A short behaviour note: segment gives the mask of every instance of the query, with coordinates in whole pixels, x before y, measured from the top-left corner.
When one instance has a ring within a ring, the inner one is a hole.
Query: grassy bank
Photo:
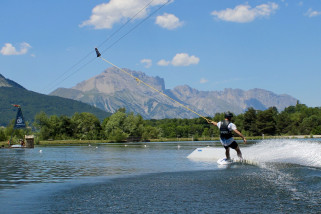
[[[112,143],[116,143],[108,140],[49,140],[43,141],[35,142],[35,146],[55,146],[76,145],[87,145],[91,144]],[[150,142],[170,142],[191,141],[219,141],[218,137],[201,137],[197,138],[169,138],[151,139]],[[295,139],[314,138],[321,138],[321,135],[295,135],[293,136],[264,136],[264,139]],[[249,140],[263,140],[263,136],[255,136],[251,137],[246,137],[248,141]],[[0,147],[4,146],[4,147],[8,148],[8,141],[1,141],[0,143]],[[235,137],[236,140],[243,140],[239,137]],[[125,142],[119,142],[122,143],[127,143]]]

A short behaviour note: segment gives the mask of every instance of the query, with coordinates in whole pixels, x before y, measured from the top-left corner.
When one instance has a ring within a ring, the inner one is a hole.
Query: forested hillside
[[[17,104],[21,106],[25,120],[30,122],[34,120],[35,115],[41,112],[44,112],[48,115],[65,115],[70,117],[76,112],[88,112],[92,113],[102,120],[106,117],[111,115],[111,114],[100,109],[94,107],[88,104],[73,100],[59,97],[55,96],[51,96],[40,94],[35,92],[29,91],[21,87],[0,87],[0,126],[4,126],[8,125],[11,120],[15,119],[16,113],[16,109],[10,104]]]

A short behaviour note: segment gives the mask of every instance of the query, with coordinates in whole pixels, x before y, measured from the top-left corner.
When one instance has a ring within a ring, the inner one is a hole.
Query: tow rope
[[[209,123],[210,123],[213,121],[209,119],[198,113],[186,106],[174,99],[162,92],[152,86],[140,79],[134,76],[130,73],[119,67],[107,60],[102,57],[98,49],[96,48],[95,47],[95,51],[98,58],[102,58],[101,59],[109,64],[114,67],[126,74],[130,76],[137,81],[138,84],[142,83],[143,84],[155,91],[171,100],[182,107],[192,112],[200,117],[204,119]]]

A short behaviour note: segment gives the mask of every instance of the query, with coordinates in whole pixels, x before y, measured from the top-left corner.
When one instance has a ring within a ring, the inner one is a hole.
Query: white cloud
[[[159,66],[167,66],[172,62],[168,61],[167,61],[163,59],[161,60],[157,63]]]
[[[310,8],[306,13],[305,15],[311,18],[317,16],[321,15],[321,11],[315,11]]]
[[[210,14],[221,20],[232,22],[244,23],[254,21],[256,18],[261,17],[267,17],[269,16],[279,8],[278,4],[274,3],[269,3],[267,4],[263,4],[259,5],[254,8],[250,8],[252,7],[247,4],[245,5],[239,5],[234,8],[235,9],[228,8],[225,10],[218,11],[214,11]]]
[[[192,64],[198,64],[200,59],[198,57],[194,56],[190,56],[186,53],[180,53],[176,54],[171,63],[173,64],[171,65],[178,66],[188,66]]]
[[[207,83],[209,81],[207,79],[203,78],[201,78],[200,81],[201,84]]]
[[[22,55],[26,54],[31,47],[31,45],[25,42],[24,42],[20,44],[20,50],[18,50],[10,43],[6,43],[4,47],[3,46],[0,52],[3,55]]]
[[[188,66],[194,64],[198,64],[200,60],[198,57],[194,56],[190,56],[186,53],[179,53],[175,55],[171,61],[167,61],[163,59],[158,62],[157,64],[161,66],[168,66],[170,64],[174,66]]]
[[[157,16],[156,21],[155,23],[163,28],[171,30],[179,27],[183,25],[183,22],[179,20],[179,18],[172,14],[165,13],[161,16]]]
[[[144,63],[145,68],[150,68],[152,65],[152,60],[150,59],[143,59],[140,61],[143,65]]]
[[[147,16],[149,12],[149,8],[153,6],[161,5],[167,2],[167,0],[155,0],[151,2],[148,0],[111,0],[107,3],[100,4],[93,8],[91,17],[87,20],[80,24],[80,27],[89,26],[94,26],[95,29],[111,29],[115,23],[122,22],[126,21],[131,18],[136,19],[141,19]],[[171,3],[172,1],[168,2]]]

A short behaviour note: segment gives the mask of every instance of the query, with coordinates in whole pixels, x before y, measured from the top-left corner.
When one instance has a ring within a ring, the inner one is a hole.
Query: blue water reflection
[[[46,147],[37,147],[34,149],[0,149],[0,189],[14,187],[22,184],[42,182],[50,183],[61,182],[68,179],[97,176],[126,175],[159,172],[181,171],[188,170],[199,169],[200,165],[204,169],[213,169],[218,166],[211,164],[191,162],[185,157],[194,149],[199,146],[213,145],[213,143],[205,142],[192,143],[188,142],[182,142],[178,143],[155,143],[123,144],[106,144],[82,146]]]

